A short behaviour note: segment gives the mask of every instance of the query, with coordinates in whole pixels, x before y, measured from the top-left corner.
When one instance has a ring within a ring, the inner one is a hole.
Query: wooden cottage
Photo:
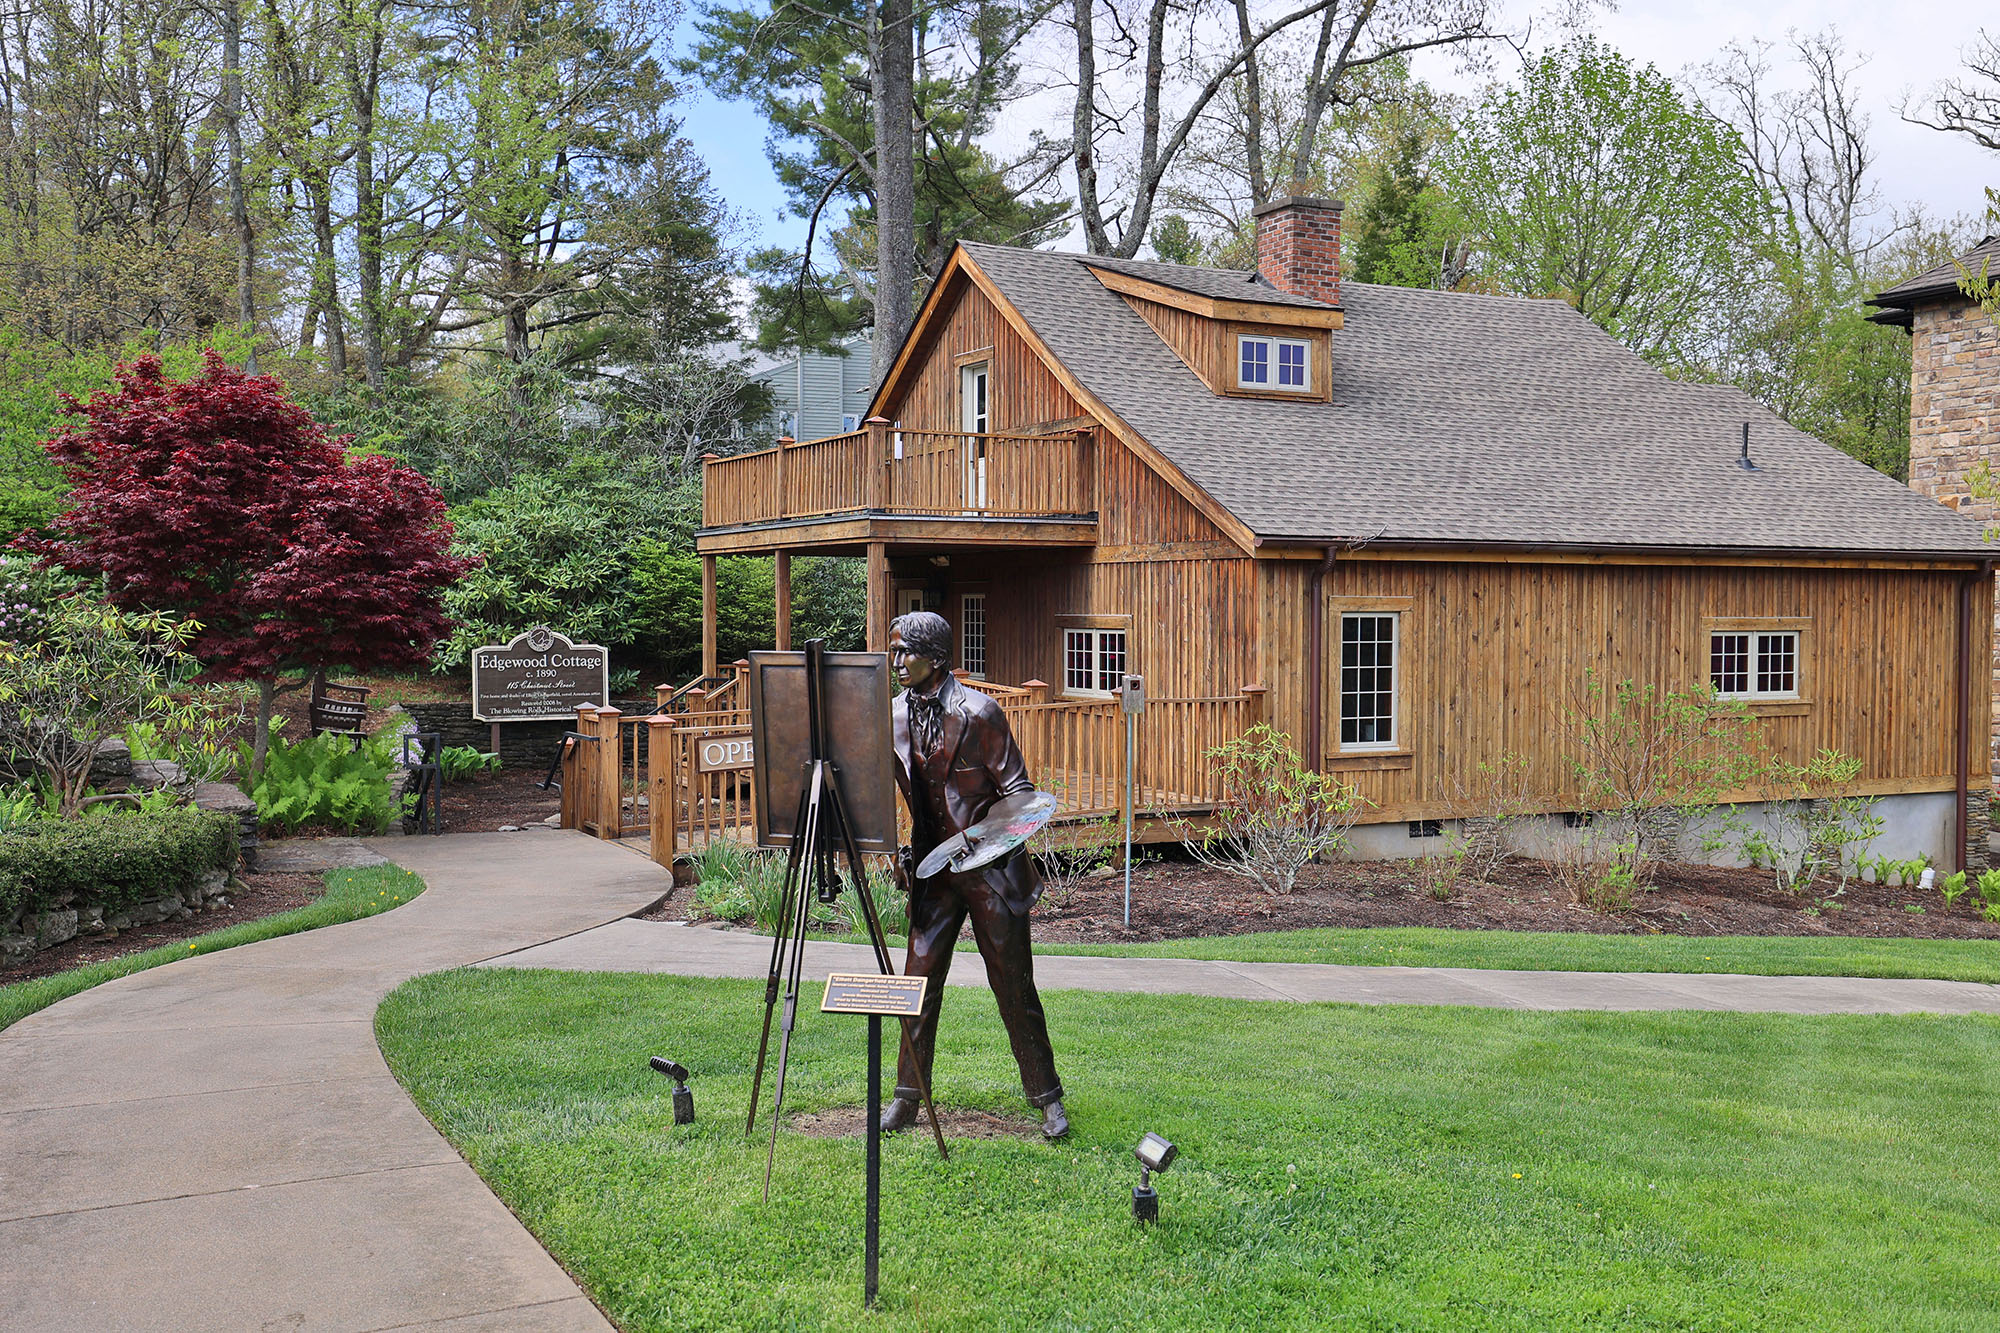
[[[1258,273],[964,244],[951,256],[858,432],[708,462],[700,547],[711,572],[707,674],[714,676],[713,557],[766,552],[778,561],[781,647],[787,635],[788,560],[797,553],[867,558],[869,646],[884,647],[890,618],[913,607],[940,610],[958,631],[958,667],[1007,706],[1038,779],[1077,811],[1115,807],[1123,731],[1108,693],[1125,671],[1143,675],[1150,699],[1139,742],[1140,810],[1198,810],[1215,798],[1203,751],[1259,719],[1290,733],[1311,765],[1352,778],[1371,805],[1354,844],[1359,854],[1408,854],[1454,812],[1454,782],[1482,760],[1524,755],[1552,829],[1578,805],[1556,716],[1587,675],[1683,688],[1705,681],[1750,702],[1776,753],[1799,762],[1828,746],[1862,758],[1856,790],[1879,797],[1891,824],[1881,848],[1957,862],[1986,811],[1989,643],[1993,555],[1976,524],[1791,428],[1737,390],[1668,380],[1563,303],[1342,283],[1338,204],[1294,197],[1259,210]]]

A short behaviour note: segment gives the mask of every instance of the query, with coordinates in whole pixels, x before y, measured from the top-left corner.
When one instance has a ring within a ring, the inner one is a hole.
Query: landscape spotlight
[[[674,1080],[676,1086],[673,1091],[674,1123],[678,1125],[694,1123],[693,1097],[685,1082],[691,1075],[684,1066],[662,1057],[655,1056],[650,1059],[651,1068]]]
[[[1158,1134],[1148,1132],[1142,1138],[1134,1152],[1142,1167],[1140,1186],[1133,1189],[1132,1208],[1135,1219],[1141,1222],[1157,1222],[1159,1209],[1158,1195],[1149,1182],[1153,1173],[1165,1171],[1179,1153],[1177,1147]]]

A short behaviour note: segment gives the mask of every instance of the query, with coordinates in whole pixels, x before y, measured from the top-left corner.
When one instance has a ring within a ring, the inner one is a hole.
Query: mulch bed
[[[542,823],[560,811],[561,793],[556,787],[544,792],[537,785],[543,774],[506,768],[477,773],[445,785],[443,796],[443,822],[446,833],[497,831],[505,825],[519,828]]]
[[[1938,892],[1850,880],[1844,893],[1825,906],[1777,892],[1767,872],[1698,866],[1669,866],[1658,869],[1652,891],[1639,894],[1628,910],[1599,913],[1569,902],[1542,862],[1510,860],[1489,883],[1466,883],[1449,900],[1437,901],[1419,889],[1409,862],[1346,862],[1308,868],[1291,895],[1269,896],[1249,883],[1186,861],[1157,860],[1134,869],[1131,929],[1123,927],[1123,878],[1091,880],[1064,900],[1046,895],[1034,914],[1033,937],[1040,943],[1131,943],[1321,927],[1425,927],[1622,934],[1825,936],[2000,939],[2000,923],[1985,922],[1971,893],[1948,908]],[[644,919],[679,920],[688,916],[691,894],[679,889]]]
[[[239,874],[243,889],[228,895],[229,907],[211,906],[184,919],[159,922],[112,934],[81,937],[43,951],[28,961],[10,969],[0,969],[0,985],[24,981],[190,939],[237,924],[267,917],[308,905],[324,891],[324,876],[319,873],[272,872]]]
[[[1662,866],[1652,891],[1639,894],[1626,911],[1600,913],[1569,903],[1540,861],[1507,862],[1492,882],[1466,885],[1447,901],[1436,901],[1420,890],[1408,862],[1359,862],[1310,867],[1292,894],[1276,898],[1243,881],[1185,862],[1163,862],[1139,867],[1133,875],[1133,927],[1122,927],[1123,879],[1093,880],[1061,904],[1045,900],[1036,912],[1034,938],[1051,942],[1134,942],[1303,928],[1408,926],[1620,934],[1848,936],[1931,938],[2000,938],[2000,924],[1983,920],[1970,893],[1948,908],[1938,892],[1850,880],[1844,893],[1815,913],[1812,901],[1779,893],[1767,872],[1696,866]]]

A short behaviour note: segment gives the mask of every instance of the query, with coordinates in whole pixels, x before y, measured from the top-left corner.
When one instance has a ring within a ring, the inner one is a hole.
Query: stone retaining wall
[[[502,766],[532,772],[537,776],[548,766],[563,735],[576,726],[573,719],[565,721],[504,723],[500,724]],[[440,733],[445,746],[470,746],[485,754],[491,746],[490,724],[472,718],[469,701],[439,703],[427,702],[405,703],[400,706],[418,724],[420,731]],[[626,715],[651,714],[656,703],[649,698],[613,702]]]
[[[81,936],[112,936],[124,930],[171,919],[184,919],[201,910],[226,906],[232,879],[228,871],[212,870],[181,892],[106,915],[101,904],[71,902],[50,910],[24,909],[0,924],[0,965],[12,966],[25,961],[39,951]]]

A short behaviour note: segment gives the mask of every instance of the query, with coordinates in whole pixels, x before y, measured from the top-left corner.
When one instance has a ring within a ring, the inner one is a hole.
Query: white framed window
[[[1065,628],[1063,632],[1064,664],[1064,688],[1066,693],[1109,694],[1119,689],[1127,669],[1127,632],[1123,629]]]
[[[984,679],[987,672],[985,594],[966,593],[962,596],[960,636],[962,669],[977,678]]]
[[[1341,615],[1340,748],[1344,751],[1391,750],[1398,744],[1397,688],[1399,613],[1353,612]]]
[[[854,433],[860,430],[861,420],[860,415],[853,413],[843,414],[842,421],[842,434]]]
[[[1710,683],[1720,697],[1756,700],[1767,699],[1796,699],[1800,697],[1801,657],[1801,634],[1796,630],[1727,629],[1710,633]]]
[[[1238,336],[1238,386],[1242,388],[1305,393],[1311,391],[1311,344],[1308,340],[1244,334]]]

